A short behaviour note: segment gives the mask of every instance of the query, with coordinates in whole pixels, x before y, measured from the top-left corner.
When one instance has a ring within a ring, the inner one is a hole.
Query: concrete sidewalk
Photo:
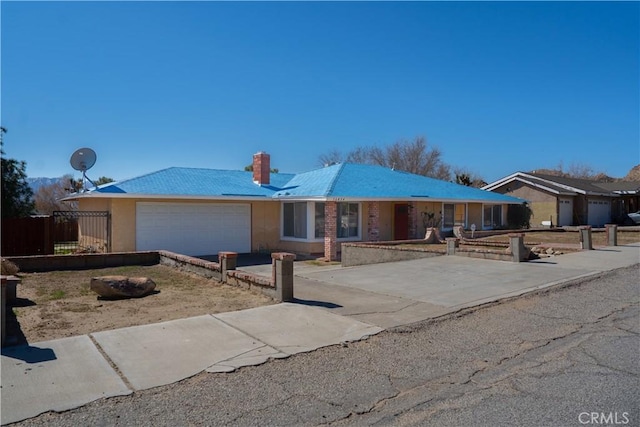
[[[301,262],[295,266],[295,303],[286,303],[234,312],[202,316],[155,324],[101,332],[87,335],[2,349],[2,370],[1,423],[5,424],[26,419],[47,411],[62,411],[81,406],[99,398],[130,394],[134,391],[173,383],[203,371],[227,372],[242,366],[261,364],[271,358],[281,358],[322,347],[365,338],[387,328],[432,318],[473,306],[596,275],[606,271],[640,263],[640,243],[573,253],[527,263],[515,263],[448,256],[410,261],[344,268],[338,265],[316,266]],[[245,269],[259,274],[266,267],[252,266]]]

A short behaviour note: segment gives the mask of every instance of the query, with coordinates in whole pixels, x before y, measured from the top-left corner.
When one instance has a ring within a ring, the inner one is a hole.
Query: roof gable
[[[530,173],[531,176],[550,182],[556,183],[561,186],[567,187],[580,193],[602,193],[607,191],[596,185],[596,181],[584,179],[566,177],[543,174],[535,173]]]
[[[559,195],[575,195],[580,194],[606,196],[614,196],[614,191],[610,189],[603,183],[591,180],[566,177],[535,173],[517,172],[513,174],[489,184],[485,185],[483,189],[491,191],[504,185],[514,181],[519,181]]]

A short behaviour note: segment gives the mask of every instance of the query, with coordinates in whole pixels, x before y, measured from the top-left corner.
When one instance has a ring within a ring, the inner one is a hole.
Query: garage
[[[606,224],[611,222],[611,205],[610,200],[606,199],[590,199],[588,203],[588,224],[594,226],[603,226]]]
[[[151,250],[166,250],[186,255],[196,256],[216,254],[220,251],[231,251],[241,253],[247,253],[251,251],[251,211],[250,204],[194,203],[177,203],[137,202],[136,207],[136,250],[140,251]]]

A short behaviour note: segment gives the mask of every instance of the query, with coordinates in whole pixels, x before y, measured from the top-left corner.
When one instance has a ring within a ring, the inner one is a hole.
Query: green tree
[[[5,158],[3,143],[3,136],[7,131],[5,127],[0,127],[0,145],[1,167],[1,203],[2,217],[7,218],[11,218],[26,217],[32,214],[34,210],[33,193],[26,180],[26,162]]]
[[[318,157],[321,165],[326,165],[343,162],[378,165],[416,174],[449,181],[451,175],[450,166],[443,161],[441,151],[436,147],[430,147],[424,137],[417,137],[412,140],[400,140],[390,145],[381,147],[377,146],[360,146],[344,155],[337,150],[333,150]]]

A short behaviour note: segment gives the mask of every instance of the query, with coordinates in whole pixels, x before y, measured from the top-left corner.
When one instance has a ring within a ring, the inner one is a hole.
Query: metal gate
[[[110,251],[111,245],[111,240],[110,213],[107,211],[53,211],[54,223],[54,230],[53,234],[54,246],[54,254],[60,254],[85,253],[105,253]]]

